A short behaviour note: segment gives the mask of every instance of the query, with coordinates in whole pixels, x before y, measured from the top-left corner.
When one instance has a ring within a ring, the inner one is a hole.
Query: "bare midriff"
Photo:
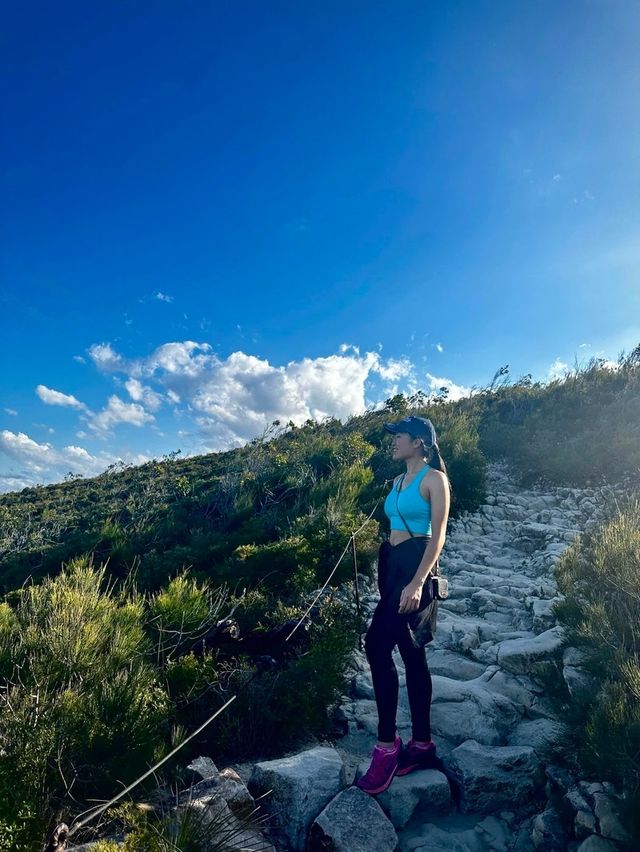
[[[395,530],[391,530],[389,536],[389,541],[392,546],[398,545],[412,537],[407,531]],[[414,535],[414,537],[419,538],[427,538],[427,536],[422,536]]]

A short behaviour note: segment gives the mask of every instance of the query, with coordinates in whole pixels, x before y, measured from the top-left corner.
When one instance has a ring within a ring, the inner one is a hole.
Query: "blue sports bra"
[[[431,535],[431,504],[420,494],[420,483],[430,468],[428,464],[402,491],[398,492],[398,486],[400,480],[396,483],[385,499],[384,510],[390,521],[390,530],[406,531],[407,529],[399,513],[403,516],[410,531],[415,535]]]

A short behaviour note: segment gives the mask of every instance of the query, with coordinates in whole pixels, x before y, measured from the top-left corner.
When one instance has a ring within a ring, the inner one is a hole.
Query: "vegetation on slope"
[[[581,536],[561,557],[556,570],[559,587],[566,597],[557,608],[557,615],[568,631],[567,642],[584,653],[583,666],[587,676],[583,688],[576,688],[565,697],[569,737],[568,755],[573,756],[575,765],[589,776],[610,781],[629,794],[628,811],[636,839],[640,838],[640,491],[597,531]]]
[[[447,402],[445,390],[435,396],[392,397],[382,411],[370,411],[343,424],[335,420],[279,428],[236,451],[186,459],[173,455],[137,468],[113,468],[98,477],[31,489],[0,497],[0,586],[6,597],[0,608],[0,839],[12,849],[32,849],[50,820],[77,811],[93,797],[108,797],[201,723],[231,695],[241,690],[231,712],[222,715],[193,745],[195,750],[230,759],[269,755],[330,729],[326,710],[342,689],[345,664],[360,627],[351,604],[332,589],[318,604],[303,647],[288,647],[270,669],[234,646],[202,647],[201,638],[232,610],[244,634],[266,632],[302,615],[312,592],[323,582],[353,533],[373,510],[373,520],[357,537],[359,568],[369,572],[378,546],[382,498],[399,467],[390,458],[383,423],[412,411],[433,419],[453,486],[452,516],[476,509],[484,497],[487,458],[507,458],[524,483],[579,484],[637,476],[640,469],[640,346],[613,369],[594,361],[558,382],[541,384],[524,377],[512,384],[504,367],[490,386],[456,402]],[[595,744],[602,724],[635,731],[628,696],[637,696],[637,647],[631,652],[620,622],[607,635],[617,665],[606,663],[596,671],[605,686],[585,726]],[[604,585],[605,602],[585,597],[560,613],[580,633],[580,606],[620,607],[615,588]],[[592,553],[558,575],[568,593],[588,575]],[[336,586],[352,577],[353,563],[345,559],[334,579]],[[629,754],[618,763],[636,779]],[[588,750],[580,752],[587,766],[596,766]]]

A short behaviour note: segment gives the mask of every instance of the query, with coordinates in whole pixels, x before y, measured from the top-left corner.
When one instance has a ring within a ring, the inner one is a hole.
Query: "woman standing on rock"
[[[450,502],[450,487],[445,466],[436,442],[435,428],[429,419],[410,416],[383,428],[393,434],[393,458],[405,462],[407,471],[397,478],[385,502],[385,511],[390,521],[390,537],[380,547],[378,562],[378,585],[381,596],[365,638],[365,649],[370,666],[378,713],[378,742],[374,748],[370,767],[356,785],[372,795],[386,790],[395,775],[403,775],[415,769],[433,766],[437,761],[430,731],[431,678],[426,659],[425,645],[433,639],[437,607],[432,578],[437,574],[438,558],[444,545]],[[405,747],[395,732],[399,682],[392,654],[396,644],[404,663],[412,726],[412,738]]]

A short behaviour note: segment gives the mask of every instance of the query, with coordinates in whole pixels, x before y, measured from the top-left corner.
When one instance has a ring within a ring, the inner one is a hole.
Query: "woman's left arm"
[[[400,601],[399,613],[407,613],[418,609],[424,583],[432,571],[445,543],[447,523],[450,506],[450,495],[448,482],[446,476],[442,472],[435,470],[430,474],[428,490],[431,504],[431,519],[432,535],[426,546],[424,553],[413,579],[403,590]],[[424,478],[420,484],[421,488],[426,485]]]

